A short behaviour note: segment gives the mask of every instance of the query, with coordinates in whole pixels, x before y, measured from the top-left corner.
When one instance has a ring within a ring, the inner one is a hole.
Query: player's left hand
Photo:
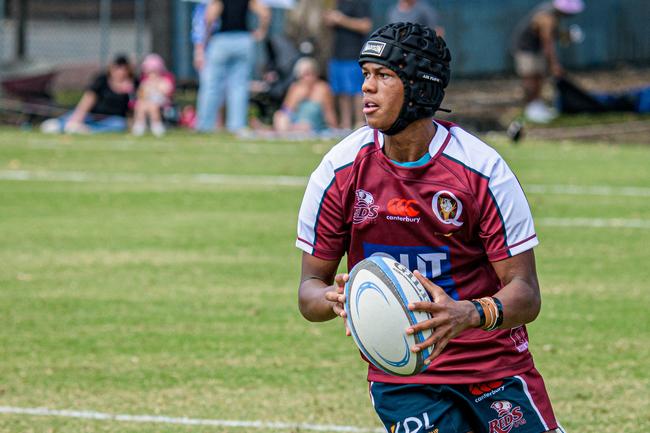
[[[411,334],[431,328],[432,334],[427,340],[410,348],[414,353],[436,344],[431,354],[425,361],[427,365],[438,356],[446,346],[450,340],[466,329],[471,327],[471,312],[475,309],[470,302],[458,302],[449,297],[442,288],[429,280],[416,270],[414,274],[431,296],[433,302],[418,302],[409,304],[408,308],[413,311],[423,311],[428,312],[432,315],[432,319],[427,320],[410,327],[406,330],[407,334]]]

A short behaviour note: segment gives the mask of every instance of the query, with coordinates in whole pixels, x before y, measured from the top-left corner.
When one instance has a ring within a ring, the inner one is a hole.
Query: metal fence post
[[[100,64],[103,66],[108,64],[108,59],[110,47],[110,33],[111,11],[111,0],[100,0],[100,9],[99,13],[100,25]]]
[[[16,28],[15,37],[15,55],[17,60],[25,60],[27,54],[26,39],[27,13],[28,15],[29,1],[27,0],[14,2],[14,20]]]
[[[149,0],[149,22],[151,27],[152,43],[151,50],[164,58],[168,64],[172,64],[172,43],[174,35],[173,20],[176,18],[172,15],[174,10],[173,5],[177,0]]]
[[[135,18],[136,24],[136,53],[137,61],[141,61],[144,56],[144,41],[143,43],[144,35],[146,18],[145,9],[145,0],[135,0],[134,11]]]
[[[173,71],[180,79],[194,78],[194,71],[192,68],[192,63],[193,49],[190,36],[191,32],[192,13],[192,9],[196,4],[187,0],[177,0],[174,5],[175,6],[173,23],[174,29],[173,50],[172,61],[170,64]]]
[[[4,54],[4,50],[5,36],[4,32],[5,24],[5,0],[0,0],[0,64],[5,61]]]

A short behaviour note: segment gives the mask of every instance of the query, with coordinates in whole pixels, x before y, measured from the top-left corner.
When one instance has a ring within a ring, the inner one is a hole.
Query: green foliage
[[[119,173],[111,182],[98,178],[85,182],[0,180],[0,405],[198,418],[352,425],[374,428],[379,424],[368,400],[364,365],[338,321],[315,325],[302,319],[296,307],[300,252],[294,247],[296,217],[304,187],[207,184],[191,181],[196,173],[307,177],[333,143],[236,141],[233,137],[174,133],[160,140],[114,135],[98,137],[45,136],[0,129],[0,171]],[[559,227],[538,224],[541,244],[536,250],[543,295],[543,313],[529,328],[536,363],[545,378],[559,419],[568,431],[594,433],[610,428],[623,433],[650,432],[650,375],[647,362],[650,356],[650,248],[650,229]],[[513,167],[523,185],[631,186],[650,189],[650,152],[649,148],[527,142],[515,148],[497,140],[496,146]],[[650,220],[648,196],[544,194],[526,191],[536,218],[624,218]],[[161,432],[257,431],[238,428],[174,426],[0,414],[0,431]],[[127,174],[147,175],[128,182]]]

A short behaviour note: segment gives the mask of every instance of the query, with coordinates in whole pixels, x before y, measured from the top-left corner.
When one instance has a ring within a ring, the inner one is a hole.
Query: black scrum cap
[[[404,104],[396,121],[390,128],[382,132],[388,135],[393,135],[403,130],[412,122],[423,118],[432,117],[439,108],[444,96],[444,91],[450,80],[450,65],[451,56],[444,40],[431,29],[426,26],[410,23],[392,23],[378,29],[369,38],[362,49],[359,59],[359,64],[370,62],[384,65],[396,73],[404,84]]]

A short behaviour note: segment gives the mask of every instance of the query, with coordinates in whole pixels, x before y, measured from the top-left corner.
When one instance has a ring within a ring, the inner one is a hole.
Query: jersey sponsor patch
[[[432,433],[438,433],[439,429],[434,425],[433,425],[429,419],[429,414],[424,411],[421,415],[408,417],[403,420],[399,421],[395,424],[391,425],[390,430],[391,433],[417,433],[421,432]]]
[[[417,246],[399,246],[375,244],[363,242],[364,258],[374,255],[384,255],[392,258],[400,263],[411,271],[417,270],[427,278],[431,280],[444,289],[447,294],[455,300],[459,300],[459,295],[457,291],[455,282],[451,276],[451,262],[450,258],[449,247],[445,246],[441,247]]]
[[[462,214],[463,206],[461,201],[450,191],[443,190],[436,193],[433,198],[432,203],[433,212],[438,219],[440,221],[444,224],[450,225],[449,224],[459,227],[463,225],[463,222],[459,220]]]

